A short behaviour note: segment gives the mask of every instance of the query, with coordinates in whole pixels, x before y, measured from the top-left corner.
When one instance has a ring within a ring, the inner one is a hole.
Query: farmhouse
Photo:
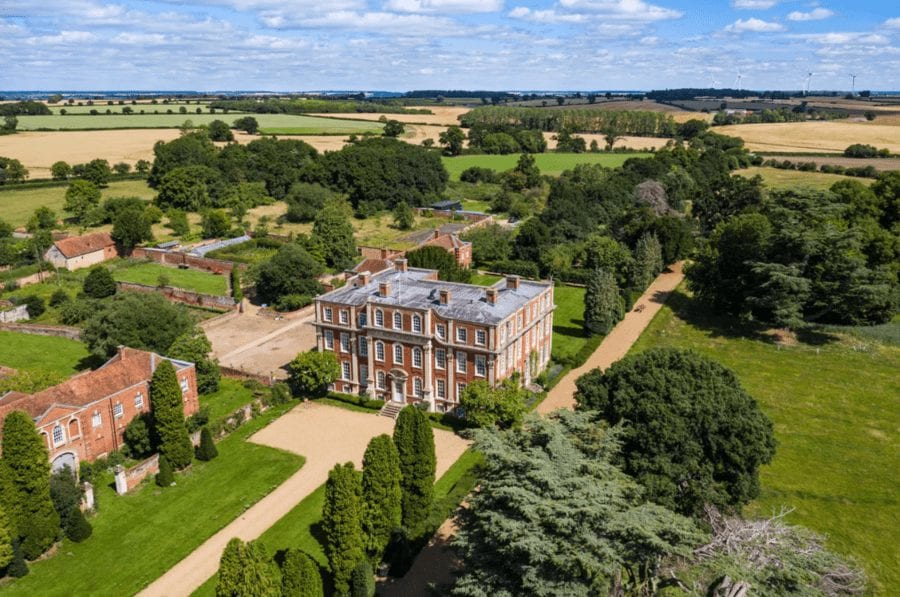
[[[34,419],[37,429],[46,443],[54,471],[66,465],[76,471],[80,460],[92,461],[122,447],[124,431],[130,421],[142,413],[150,411],[149,382],[156,367],[165,357],[149,352],[120,346],[118,353],[98,369],[76,375],[63,383],[34,394],[10,392],[0,398],[0,421],[13,410],[24,410]],[[198,412],[199,404],[194,364],[166,358],[174,365],[182,392],[185,416]]]
[[[115,243],[108,232],[98,232],[81,236],[74,236],[55,241],[45,254],[45,259],[56,267],[71,270],[88,267],[116,257],[117,253]]]
[[[517,372],[526,385],[545,368],[550,358],[552,337],[553,287],[551,283],[530,281],[511,276],[490,287],[438,281],[436,271],[408,267],[405,259],[397,259],[393,266],[378,273],[362,272],[349,279],[346,285],[316,298],[315,324],[318,350],[333,352],[339,359],[342,374],[332,389],[404,404],[424,401],[431,411],[445,412],[456,407],[467,384],[483,379],[493,386]]]

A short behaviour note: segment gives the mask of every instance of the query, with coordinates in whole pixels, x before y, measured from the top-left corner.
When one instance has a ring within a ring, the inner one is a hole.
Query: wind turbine
[[[742,90],[742,80],[744,77],[741,73],[739,69],[737,73],[736,80],[737,90],[740,91]]]
[[[713,77],[710,82],[710,88],[714,89],[715,88],[720,84],[720,81],[717,80]]]
[[[851,95],[855,95],[855,80],[857,77],[856,75],[851,73],[849,76],[850,76],[851,80]]]
[[[814,73],[810,71],[807,75],[805,86],[804,96],[807,96],[809,93],[811,79]]]

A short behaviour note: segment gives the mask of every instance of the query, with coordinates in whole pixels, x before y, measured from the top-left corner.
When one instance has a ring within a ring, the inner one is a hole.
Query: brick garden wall
[[[138,292],[157,292],[161,294],[169,301],[181,303],[193,306],[224,310],[233,310],[237,309],[238,305],[232,297],[203,294],[167,286],[161,287],[125,282],[117,282],[117,288],[121,290],[126,290]]]

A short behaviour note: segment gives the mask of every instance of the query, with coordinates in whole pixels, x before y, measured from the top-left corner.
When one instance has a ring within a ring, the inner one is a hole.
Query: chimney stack
[[[388,297],[390,293],[390,284],[386,282],[379,283],[379,295],[382,297]]]
[[[498,297],[498,292],[496,288],[486,288],[486,299],[489,304],[495,305]]]
[[[358,274],[357,279],[357,285],[361,287],[367,285],[370,281],[370,271],[363,271]]]
[[[399,272],[408,272],[408,261],[404,258],[394,260],[396,270]]]
[[[506,285],[507,289],[514,290],[518,290],[520,285],[520,276],[516,275],[510,275],[506,277]]]
[[[439,290],[439,303],[442,305],[448,305],[450,301],[451,294],[449,290],[445,289]]]

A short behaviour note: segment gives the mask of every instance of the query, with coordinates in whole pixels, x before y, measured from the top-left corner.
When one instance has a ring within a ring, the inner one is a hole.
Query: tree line
[[[662,112],[644,111],[624,111],[568,108],[549,110],[538,108],[486,106],[474,109],[460,117],[461,125],[467,129],[478,125],[495,126],[510,125],[519,128],[551,132],[567,131],[585,133],[604,133],[609,130],[615,130],[621,135],[654,136],[670,137],[675,135],[678,127],[671,116]]]

